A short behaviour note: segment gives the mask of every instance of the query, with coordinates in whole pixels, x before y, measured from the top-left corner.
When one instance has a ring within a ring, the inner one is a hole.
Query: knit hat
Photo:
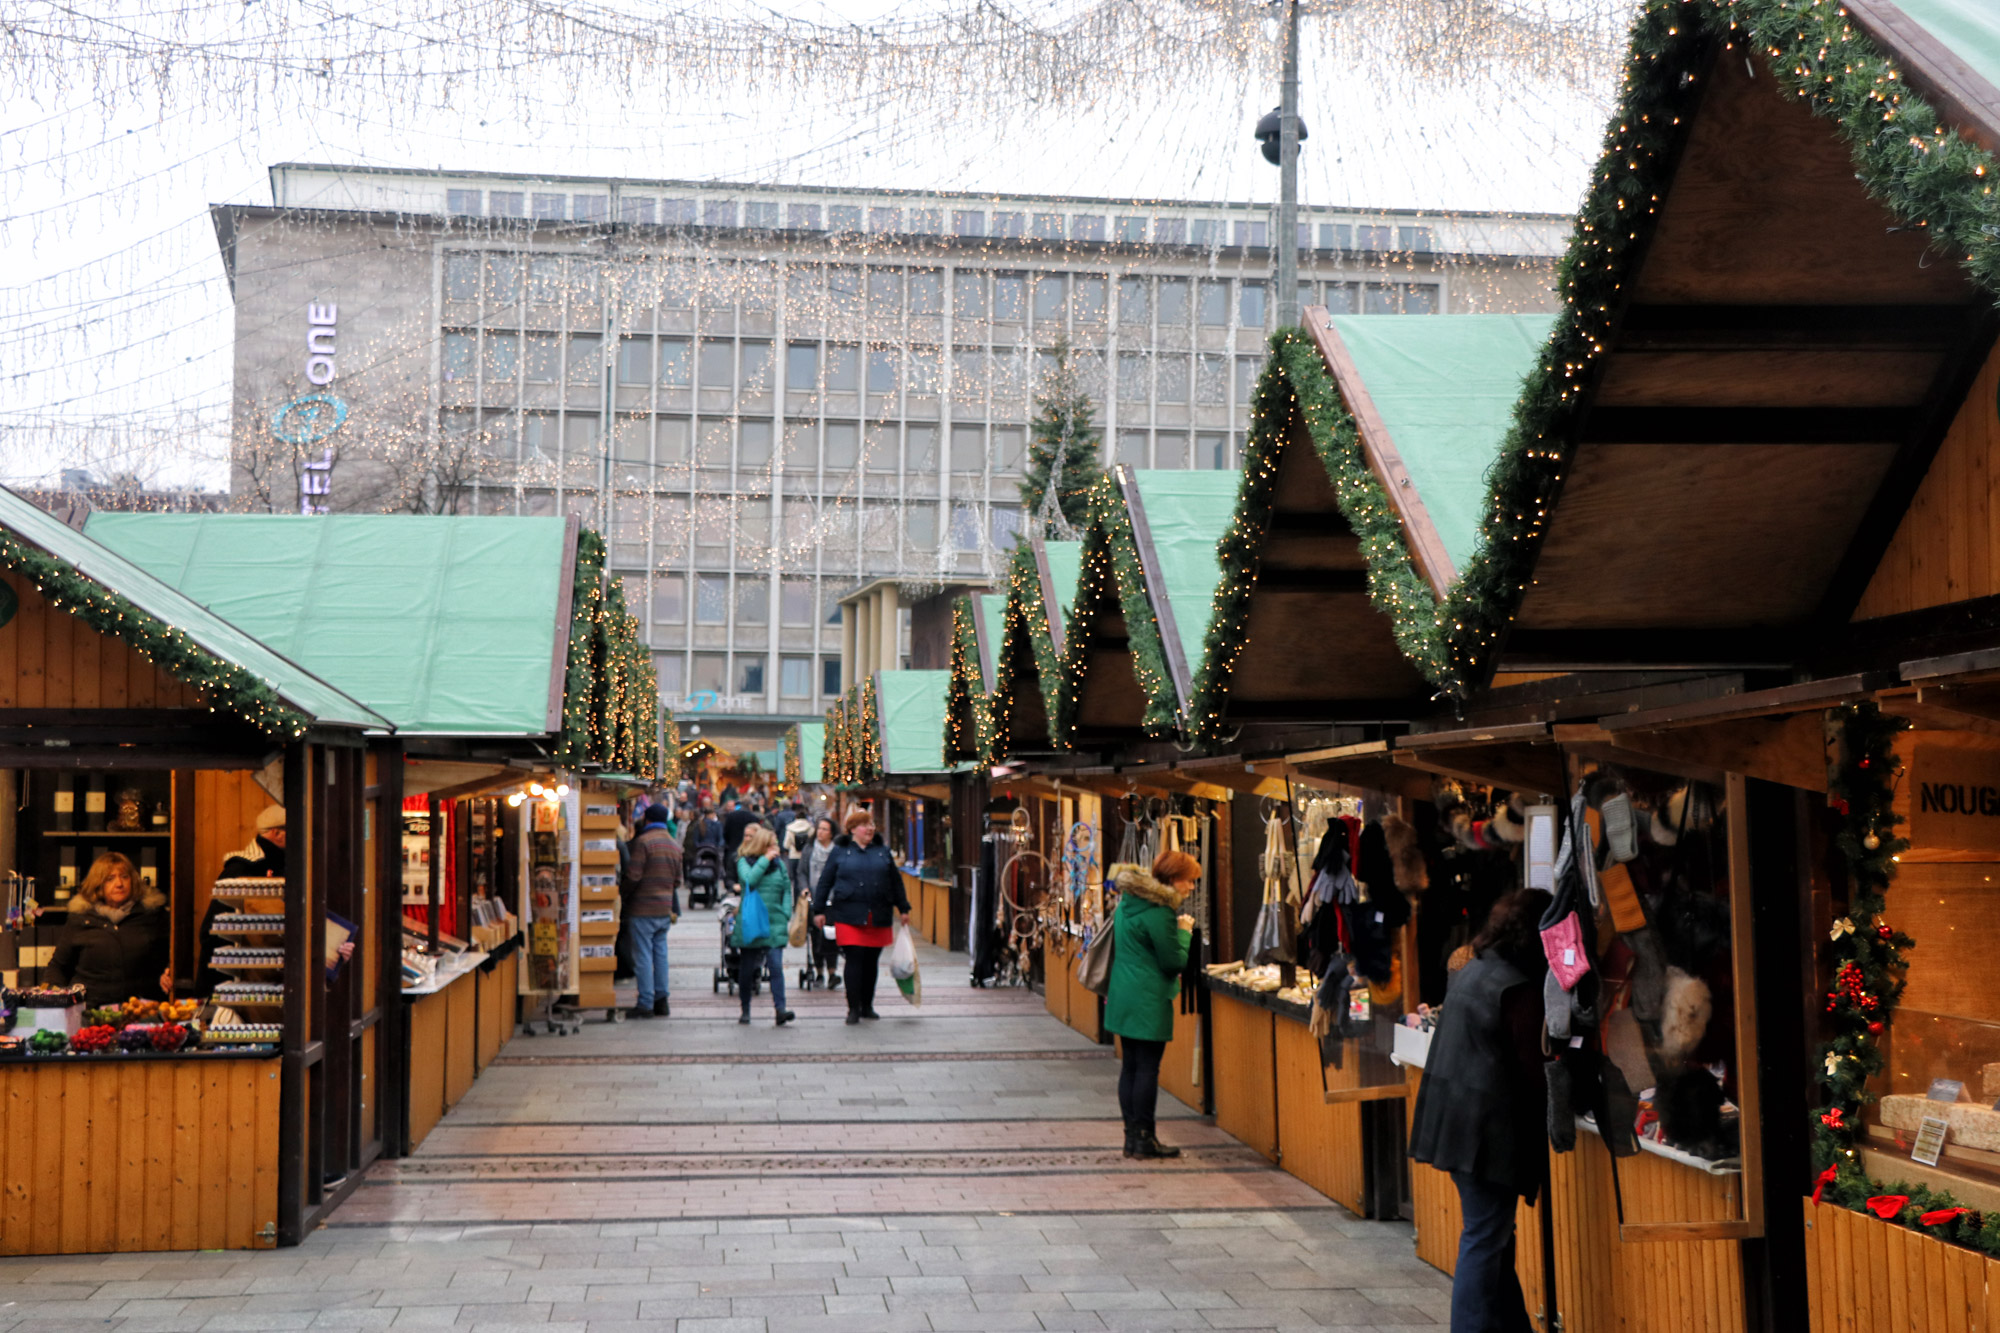
[[[282,829],[286,827],[286,813],[283,806],[276,804],[266,806],[258,815],[255,822],[255,829],[259,834],[274,829]]]

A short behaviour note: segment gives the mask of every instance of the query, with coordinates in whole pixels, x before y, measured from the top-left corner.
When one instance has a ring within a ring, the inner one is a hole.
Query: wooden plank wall
[[[1073,962],[1073,955],[1067,948],[1068,940],[1051,935],[1043,937],[1043,969],[1045,1005],[1049,1013],[1067,1025],[1070,1020],[1070,1000],[1072,988],[1067,979],[1067,971]]]
[[[447,1029],[445,1042],[443,1109],[447,1110],[458,1103],[469,1090],[477,1074],[477,972],[452,982],[444,991]]]
[[[490,972],[475,973],[478,1001],[478,1028],[476,1071],[483,1072],[514,1034],[520,954],[516,953],[500,960]]]
[[[1801,1200],[1805,1213],[1810,1333],[1874,1333],[1878,1330],[1920,1330],[1924,1333],[1992,1333],[2000,1328],[2000,1261],[1864,1214],[1832,1206],[1815,1206],[1809,1197]]]
[[[1201,1014],[1180,1013],[1177,1003],[1174,1018],[1174,1031],[1163,1057],[1160,1079],[1161,1088],[1177,1098],[1198,1113],[1204,1112],[1204,1091],[1200,1082],[1203,1032],[1203,1021]]]
[[[2000,393],[2000,348],[1996,348],[1979,374],[1856,609],[1854,619],[1860,620],[2000,593],[2000,481],[2000,413],[1995,413],[1996,393]]]
[[[120,640],[103,635],[51,604],[29,579],[10,572],[0,574],[19,597],[18,613],[0,629],[0,708],[94,709],[99,708],[193,708],[205,706],[195,691],[165,673]]]
[[[93,1066],[80,1059],[0,1068],[0,1255],[267,1248],[275,1238],[259,1236],[277,1217],[278,1060],[171,1060],[107,1062]]]
[[[1277,1160],[1278,1135],[1273,1044],[1273,1013],[1216,991],[1211,996],[1211,1022],[1215,1051],[1213,1060],[1216,1125],[1271,1160]]]
[[[247,847],[255,837],[257,816],[268,806],[277,803],[256,781],[253,772],[233,770],[195,770],[193,774],[195,807],[193,865],[195,895],[193,913],[198,923],[207,911],[214,882],[229,854]]]
[[[446,993],[418,997],[408,1008],[409,1060],[407,1073],[409,1106],[409,1147],[414,1152],[442,1116],[445,1108],[445,1075],[449,1001]]]
[[[1551,1155],[1550,1205],[1553,1213],[1557,1309],[1566,1333],[1743,1333],[1745,1326],[1741,1262],[1736,1241],[1712,1241],[1625,1243],[1620,1240],[1608,1151],[1596,1135],[1580,1132],[1575,1151]],[[1714,1176],[1644,1152],[1618,1163],[1627,1223],[1727,1220],[1740,1216],[1736,1176]]]
[[[1455,1274],[1457,1252],[1462,1229],[1462,1217],[1456,1187],[1447,1173],[1414,1161],[1410,1166],[1412,1204],[1418,1258],[1445,1273]],[[1542,1258],[1541,1202],[1531,1206],[1523,1201],[1516,1209],[1516,1272],[1530,1317],[1537,1330],[1549,1330]]]
[[[1304,1024],[1274,1015],[1275,1059],[1276,1131],[1283,1169],[1359,1215],[1365,1214],[1364,1158],[1360,1103],[1327,1104],[1318,1043]],[[1347,1072],[1357,1072],[1351,1060]]]

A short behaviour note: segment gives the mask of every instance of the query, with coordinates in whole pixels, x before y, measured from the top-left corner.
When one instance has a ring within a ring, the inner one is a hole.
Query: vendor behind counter
[[[130,998],[161,1000],[170,982],[170,921],[164,893],[142,883],[132,862],[120,853],[105,853],[96,859],[69,904],[69,917],[50,961],[50,975],[55,986],[83,985],[86,1004],[93,1007],[117,1006]]]

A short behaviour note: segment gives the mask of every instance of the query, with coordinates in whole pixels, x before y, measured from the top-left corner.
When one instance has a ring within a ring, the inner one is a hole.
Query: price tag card
[[[1923,1117],[1921,1127],[1911,1154],[1912,1160],[1918,1163],[1933,1166],[1938,1164],[1945,1143],[1948,1130],[1948,1121],[1939,1117]]]

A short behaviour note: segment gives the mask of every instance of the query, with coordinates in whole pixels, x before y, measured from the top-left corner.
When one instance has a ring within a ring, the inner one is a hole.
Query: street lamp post
[[[1285,0],[1286,8],[1279,133],[1281,186],[1277,244],[1278,327],[1296,326],[1300,320],[1297,266],[1297,162],[1299,141],[1298,84],[1299,0]]]

